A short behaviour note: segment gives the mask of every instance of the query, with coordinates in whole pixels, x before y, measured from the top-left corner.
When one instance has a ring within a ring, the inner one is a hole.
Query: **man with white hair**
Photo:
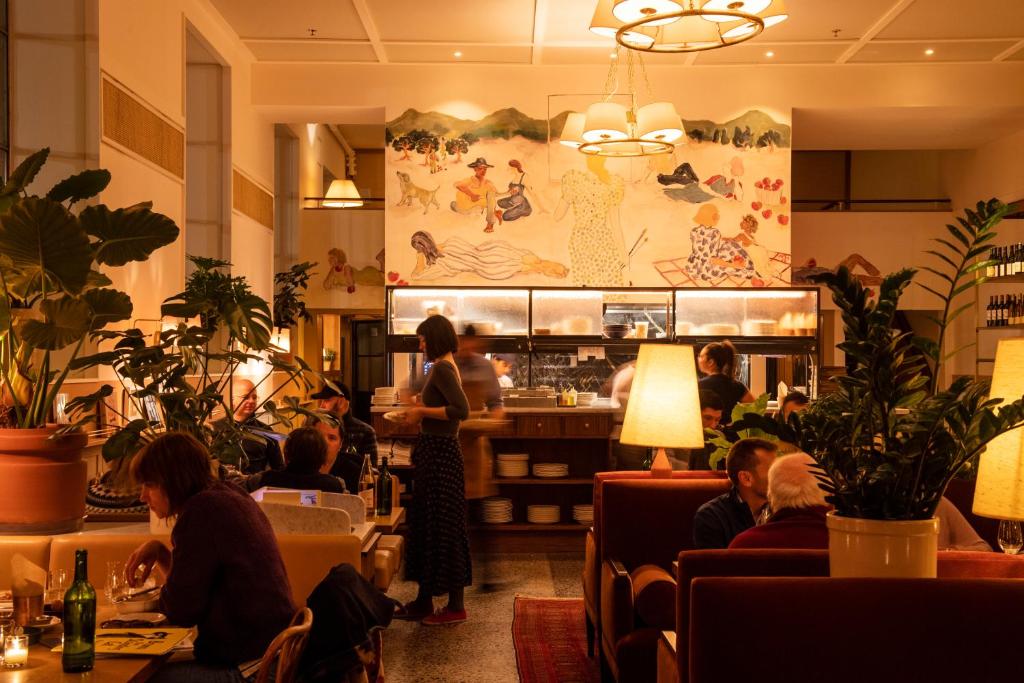
[[[768,471],[767,497],[773,514],[765,524],[748,529],[735,537],[728,548],[763,548],[828,549],[828,532],[826,524],[826,517],[829,507],[825,501],[825,495],[811,469],[815,462],[811,456],[805,453],[797,453],[777,458]]]

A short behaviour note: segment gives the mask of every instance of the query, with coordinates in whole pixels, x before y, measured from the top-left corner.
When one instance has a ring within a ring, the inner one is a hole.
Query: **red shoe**
[[[452,611],[446,607],[423,619],[421,623],[428,626],[449,625],[459,624],[465,622],[468,618],[466,610]]]

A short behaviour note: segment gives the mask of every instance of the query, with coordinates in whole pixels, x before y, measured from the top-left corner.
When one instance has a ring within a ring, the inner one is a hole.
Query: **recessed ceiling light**
[[[772,51],[770,50],[765,53],[765,57],[770,58],[774,57],[775,55],[776,54]]]
[[[463,54],[462,52],[457,50],[457,51],[454,52],[453,55],[455,58],[460,58],[464,55]]]
[[[930,56],[934,55],[935,51],[934,49],[930,48],[926,49],[925,49],[924,53],[926,56]]]

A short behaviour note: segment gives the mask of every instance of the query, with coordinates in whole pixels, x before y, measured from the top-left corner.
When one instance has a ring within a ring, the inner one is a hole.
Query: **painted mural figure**
[[[743,194],[743,188],[737,177],[744,175],[744,168],[742,160],[738,157],[734,157],[723,168],[723,174],[710,176],[704,183],[711,191],[726,199],[742,200]]]
[[[741,221],[740,228],[741,232],[730,240],[748,255],[752,263],[756,275],[751,281],[755,287],[771,281],[774,277],[771,266],[771,260],[768,250],[756,241],[755,236],[759,223],[756,217],[751,214],[746,214]]]
[[[659,174],[657,178],[659,183],[666,186],[678,185],[682,187],[671,187],[663,191],[665,195],[675,200],[693,203],[703,203],[715,198],[714,195],[708,193],[701,188],[699,178],[689,162],[685,162],[680,165],[670,174]]]
[[[696,280],[713,281],[726,276],[733,276],[748,280],[755,278],[755,272],[753,262],[746,250],[735,240],[722,238],[720,230],[716,227],[720,219],[719,210],[712,203],[700,206],[694,218],[697,224],[690,231],[691,253],[687,260],[685,271]]]
[[[532,212],[532,207],[526,195],[525,172],[517,159],[509,160],[509,166],[519,171],[519,178],[508,182],[508,191],[502,194],[498,200],[495,215],[500,223],[504,221],[512,221],[529,216]]]
[[[466,166],[474,170],[474,174],[468,178],[455,183],[456,192],[455,199],[450,205],[451,209],[458,213],[467,215],[482,211],[486,222],[484,232],[489,233],[493,232],[494,228],[497,189],[491,181],[486,178],[487,168],[494,168],[484,158],[480,157]]]
[[[531,251],[517,247],[504,240],[488,240],[475,245],[460,237],[451,237],[438,245],[428,231],[418,231],[411,237],[411,245],[416,252],[416,265],[412,273],[413,278],[430,280],[455,276],[461,273],[470,273],[489,280],[505,280],[518,275],[539,274],[548,277],[560,279],[567,277],[568,269],[563,264],[541,258]]]
[[[580,286],[625,286],[626,253],[618,212],[624,193],[624,182],[622,178],[612,174],[605,168],[604,157],[593,155],[586,157],[588,171],[570,170],[561,177],[562,197],[554,215],[555,220],[562,220],[571,206],[573,211],[574,221],[569,242],[570,264],[574,284]]]
[[[376,258],[380,267],[367,266],[357,269],[353,268],[348,262],[346,253],[340,248],[331,248],[328,252],[329,269],[323,284],[324,289],[345,288],[348,293],[355,293],[357,285],[384,287],[383,263],[384,253],[381,249]]]

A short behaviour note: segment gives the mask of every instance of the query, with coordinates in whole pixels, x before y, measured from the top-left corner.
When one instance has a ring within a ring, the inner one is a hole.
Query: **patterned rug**
[[[590,683],[601,681],[596,659],[587,658],[583,599],[576,598],[533,598],[517,596],[514,603],[513,640],[521,683]]]

